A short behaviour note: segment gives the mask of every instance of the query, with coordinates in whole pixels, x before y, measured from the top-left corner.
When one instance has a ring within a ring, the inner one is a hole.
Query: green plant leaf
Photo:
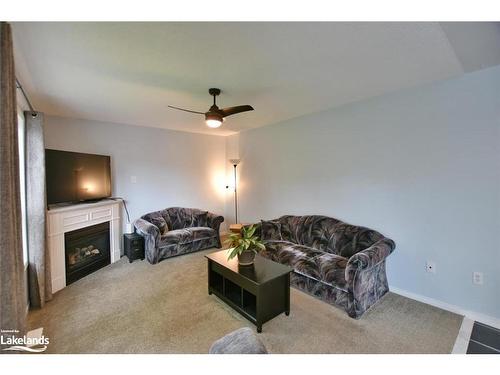
[[[247,233],[247,237],[249,238],[253,236],[255,232],[256,228],[252,225],[253,226],[250,226]]]
[[[249,226],[244,226],[241,231],[241,234],[237,233],[231,233],[225,243],[229,244],[230,248],[228,251],[228,260],[232,259],[236,256],[240,254],[245,251],[252,251],[256,253],[261,250],[265,250],[265,246],[262,242],[259,236],[255,235],[255,233],[257,228],[254,224]]]

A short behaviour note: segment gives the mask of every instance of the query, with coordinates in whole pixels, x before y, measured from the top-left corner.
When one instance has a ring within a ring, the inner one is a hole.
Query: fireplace
[[[66,277],[66,286],[97,270],[109,264],[110,264],[110,222],[103,223],[94,225],[65,233],[65,255]]]

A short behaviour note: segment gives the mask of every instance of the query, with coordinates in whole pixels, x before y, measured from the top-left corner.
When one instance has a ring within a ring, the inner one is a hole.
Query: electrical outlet
[[[473,284],[479,285],[483,285],[483,273],[481,272],[473,272]]]
[[[427,261],[426,264],[426,271],[429,273],[436,273],[436,263],[432,261]]]
[[[130,179],[131,183],[137,183],[137,176],[133,175],[134,176],[130,176]]]

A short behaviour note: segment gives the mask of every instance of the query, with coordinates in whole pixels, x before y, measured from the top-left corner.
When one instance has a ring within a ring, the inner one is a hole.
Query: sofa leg
[[[353,310],[351,309],[346,311],[349,317],[354,319],[356,320],[361,319],[359,318],[363,315],[362,314],[358,314]]]

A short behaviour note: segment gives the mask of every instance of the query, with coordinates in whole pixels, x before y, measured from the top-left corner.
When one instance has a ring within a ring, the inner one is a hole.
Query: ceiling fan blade
[[[187,112],[198,114],[203,114],[203,115],[206,113],[202,112],[194,111],[181,108],[169,105],[167,106],[170,108],[171,108]]]
[[[252,106],[248,105],[239,105],[241,106],[230,107],[222,109],[220,111],[223,115],[223,117],[225,117],[243,112],[255,110],[254,109]]]

